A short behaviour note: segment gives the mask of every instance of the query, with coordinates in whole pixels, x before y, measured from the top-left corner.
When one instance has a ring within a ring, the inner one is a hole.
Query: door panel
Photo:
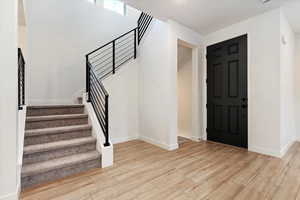
[[[241,147],[247,148],[248,144],[247,139],[248,138],[247,131],[248,122],[247,112],[247,51],[247,35],[236,38],[207,47],[207,124],[207,128],[208,140],[224,143]]]

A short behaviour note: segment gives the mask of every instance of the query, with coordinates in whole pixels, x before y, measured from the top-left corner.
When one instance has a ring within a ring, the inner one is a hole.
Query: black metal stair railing
[[[21,110],[22,110],[22,105],[25,105],[25,61],[21,48],[18,48],[18,109]]]
[[[104,146],[110,146],[109,141],[109,135],[108,131],[109,129],[108,124],[109,118],[108,112],[109,100],[109,96],[103,85],[97,78],[92,69],[90,72],[90,77],[89,94],[88,92],[89,97],[88,98],[91,103],[93,107],[98,120],[103,131],[105,137],[105,141]]]
[[[91,103],[96,114],[98,120],[103,131],[105,137],[105,141],[104,146],[110,146],[109,139],[109,113],[108,109],[109,99],[109,95],[103,85],[102,80],[110,75],[115,74],[118,68],[130,60],[137,58],[137,44],[141,44],[140,43],[143,37],[153,18],[149,14],[142,13],[139,18],[137,27],[118,37],[112,41],[94,50],[86,55],[86,83],[87,101]]]
[[[141,41],[149,26],[150,25],[153,18],[152,16],[147,14],[143,12],[140,16],[140,18],[138,20],[138,43],[139,45]]]
[[[136,36],[137,28],[136,28],[124,34],[112,41],[108,43],[93,51],[86,55],[86,59],[90,64],[92,69],[97,77],[101,80],[111,74],[114,74],[118,68],[129,60],[136,57]]]

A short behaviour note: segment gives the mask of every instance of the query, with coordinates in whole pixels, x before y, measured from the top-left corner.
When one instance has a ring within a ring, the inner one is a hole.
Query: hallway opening
[[[193,49],[184,44],[185,43],[178,41],[177,66],[177,91],[178,105],[177,103],[178,109],[178,143],[179,145],[185,142],[192,137],[192,83],[193,61]]]

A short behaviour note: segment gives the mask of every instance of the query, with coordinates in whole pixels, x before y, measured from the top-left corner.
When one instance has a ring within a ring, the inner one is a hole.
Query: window
[[[124,16],[125,16],[126,12],[126,5],[122,2],[118,0],[104,0],[104,8],[111,10]]]
[[[95,0],[86,0],[90,3],[95,4]]]

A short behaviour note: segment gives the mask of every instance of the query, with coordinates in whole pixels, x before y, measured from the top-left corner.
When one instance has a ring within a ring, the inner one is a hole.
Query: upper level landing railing
[[[115,74],[118,68],[130,60],[137,58],[137,44],[140,44],[141,41],[153,18],[149,15],[145,13],[142,13],[139,18],[137,24],[139,25],[133,29],[102,46],[94,50],[86,55],[86,89],[88,96],[88,102],[91,102],[101,127],[105,136],[105,142],[104,146],[110,146],[109,139],[109,95],[103,85],[102,80],[110,75]]]

